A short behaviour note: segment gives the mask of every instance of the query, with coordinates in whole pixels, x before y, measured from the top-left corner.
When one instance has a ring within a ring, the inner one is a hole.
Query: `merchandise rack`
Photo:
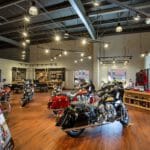
[[[146,110],[150,110],[150,93],[146,92],[143,92],[131,90],[125,90],[124,97],[123,99],[125,104],[136,107],[141,108]]]

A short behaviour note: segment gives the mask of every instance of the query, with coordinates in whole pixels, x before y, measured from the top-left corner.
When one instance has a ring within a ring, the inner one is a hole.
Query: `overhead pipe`
[[[144,15],[146,17],[150,17],[150,15],[149,14],[145,12],[135,8],[124,3],[119,2],[121,1],[115,0],[106,0],[112,3],[116,4],[121,7],[124,8],[128,9],[134,12]]]
[[[19,47],[21,46],[19,42],[16,41],[3,36],[0,36],[0,41],[2,41],[13,45]]]
[[[96,32],[91,22],[87,16],[86,15],[85,9],[84,9],[83,5],[80,0],[69,0],[70,3],[73,8],[80,18],[88,31],[91,37],[91,38],[95,40],[96,38]]]

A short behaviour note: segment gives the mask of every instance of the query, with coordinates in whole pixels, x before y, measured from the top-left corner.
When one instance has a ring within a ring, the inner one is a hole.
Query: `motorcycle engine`
[[[109,103],[106,103],[105,106],[106,114],[107,118],[108,119],[106,120],[111,122],[115,120],[117,113],[113,105]]]
[[[115,109],[113,105],[109,103],[105,103],[107,104],[100,104],[98,110],[99,108],[99,113],[98,122],[105,122],[103,121],[113,122],[115,119],[117,114]]]

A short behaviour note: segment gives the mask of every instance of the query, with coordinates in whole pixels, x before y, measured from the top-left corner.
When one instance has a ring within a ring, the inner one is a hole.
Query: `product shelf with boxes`
[[[124,94],[124,98],[122,99],[124,99],[124,103],[128,105],[140,108],[147,110],[150,110],[150,93],[146,92],[143,92],[131,90],[125,90]]]

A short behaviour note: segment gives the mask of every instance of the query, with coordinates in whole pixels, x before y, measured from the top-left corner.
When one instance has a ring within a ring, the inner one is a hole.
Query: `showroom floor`
[[[15,150],[148,150],[150,143],[150,138],[149,134],[150,128],[150,119],[149,115],[150,115],[148,111],[142,111],[137,109],[129,108],[129,114],[131,118],[133,124],[125,129],[124,130],[119,122],[117,122],[100,127],[85,130],[85,132],[78,138],[72,138],[68,136],[60,129],[55,126],[55,118],[49,115],[51,113],[47,109],[47,105],[49,94],[47,93],[36,93],[33,102],[24,108],[20,108],[19,101],[21,96],[20,94],[16,94],[12,96],[12,111],[9,115],[8,119],[8,123],[15,143]]]

